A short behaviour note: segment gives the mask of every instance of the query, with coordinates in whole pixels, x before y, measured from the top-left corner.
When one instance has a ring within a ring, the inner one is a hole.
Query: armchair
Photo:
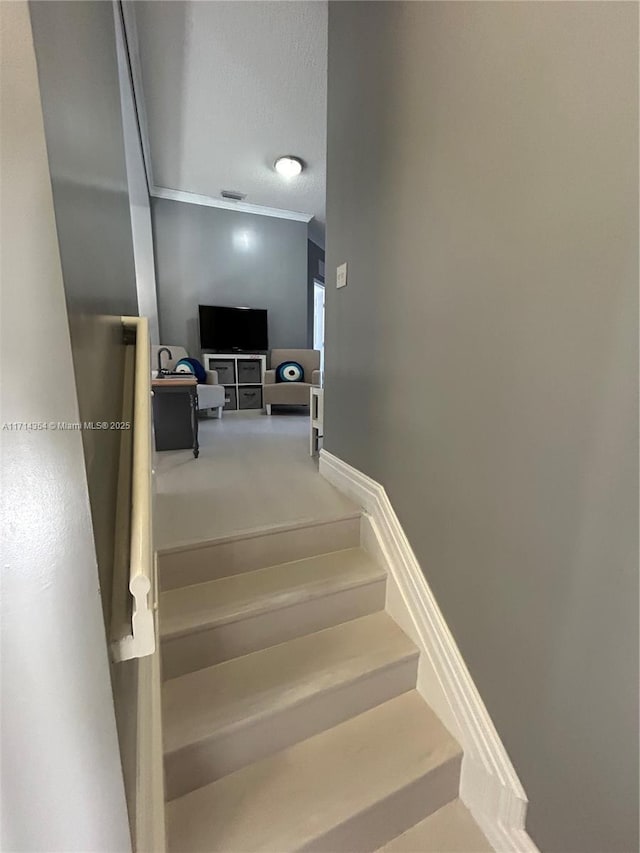
[[[264,401],[267,414],[271,415],[271,405],[309,405],[310,399],[310,387],[321,385],[320,358],[320,351],[303,349],[275,349],[271,351],[270,362],[270,369],[265,371],[264,386]],[[285,361],[297,361],[304,369],[304,382],[286,382],[276,383],[276,368]]]
[[[198,406],[199,411],[214,409],[218,411],[218,418],[222,418],[222,412],[225,402],[225,391],[223,386],[218,384],[218,375],[216,371],[207,370],[206,375],[206,382],[197,384]],[[170,345],[165,348],[171,352],[171,358],[162,357],[162,367],[173,370],[180,359],[189,357],[186,348]],[[151,349],[151,365],[155,375],[158,364],[158,353],[163,347],[153,345]]]

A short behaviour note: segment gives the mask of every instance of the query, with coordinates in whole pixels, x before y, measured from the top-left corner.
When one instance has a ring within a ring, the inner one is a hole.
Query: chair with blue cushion
[[[205,381],[198,383],[197,391],[198,397],[198,407],[199,411],[217,410],[218,418],[222,417],[222,411],[225,404],[225,390],[223,386],[218,384],[218,375],[216,371],[205,371]],[[181,360],[188,358],[188,353],[186,349],[180,346],[166,345],[166,349],[170,350],[171,358],[166,353],[162,353],[162,368],[173,371]],[[158,351],[164,347],[158,346],[151,346],[151,365],[154,375],[157,371],[158,359]]]
[[[310,387],[321,385],[320,358],[320,351],[307,349],[275,349],[271,351],[270,362],[270,369],[265,371],[264,388],[264,402],[268,416],[271,415],[271,405],[308,406],[310,401]],[[298,370],[297,365],[303,370]]]

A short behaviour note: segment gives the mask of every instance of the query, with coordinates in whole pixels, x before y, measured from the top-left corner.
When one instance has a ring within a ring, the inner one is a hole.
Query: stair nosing
[[[257,712],[212,729],[205,737],[196,737],[170,749],[163,749],[164,756],[170,756],[199,743],[203,743],[218,737],[231,734],[240,730],[246,726],[250,726],[261,720],[268,721],[284,711],[295,709],[316,697],[324,694],[328,695],[348,685],[356,686],[361,682],[374,675],[382,675],[388,670],[419,658],[419,650],[407,636],[407,642],[413,647],[400,654],[394,659],[360,672],[354,676],[348,676],[339,681],[335,681],[328,687],[323,687],[315,690],[277,707],[273,705],[268,711]],[[338,626],[333,626],[312,633],[316,634],[333,630]],[[173,681],[188,677],[191,673],[170,680]],[[285,645],[296,640],[287,640],[277,646]],[[217,664],[205,669],[213,669],[222,664]],[[248,654],[257,654],[265,650],[256,651]],[[415,689],[414,685],[403,692]],[[369,617],[359,617],[365,619]]]
[[[296,709],[320,694],[330,695],[348,684],[355,686],[373,675],[382,675],[388,670],[412,661],[414,658],[418,657],[418,652],[407,654],[397,659],[358,675],[333,684],[329,687],[306,695],[290,703],[259,714],[255,714],[232,723],[213,729],[208,735],[191,740],[171,749],[163,750],[163,757],[173,756],[196,745],[205,743],[220,736],[227,736],[236,733],[246,726],[253,726],[259,721],[267,722],[276,717],[278,713]],[[398,693],[397,697],[416,689],[414,685]]]
[[[177,591],[194,587],[226,580],[233,577],[249,577],[254,573],[276,568],[318,559],[322,557],[328,557],[332,555],[357,551],[363,551],[377,567],[375,559],[360,545],[353,545],[351,546],[308,556],[266,565],[245,571],[225,575],[207,580],[181,586],[162,591],[161,595],[168,595]]]
[[[414,688],[400,695],[339,724],[248,765],[172,800],[167,803],[167,819],[170,825],[173,819],[172,813],[179,814],[183,803],[187,803],[189,799],[207,797],[207,792],[213,792],[227,784],[234,784],[241,774],[249,773],[258,766],[267,767],[269,762],[274,762],[279,758],[281,762],[288,763],[285,757],[304,750],[305,745],[320,738],[329,738],[344,726],[354,725],[355,720],[367,714],[374,714],[391,702],[398,702],[412,693],[419,697],[418,691]],[[458,742],[445,728],[430,708],[424,703],[426,708],[436,720],[442,731],[429,753],[423,757],[423,764],[419,770],[409,767],[405,778],[389,785],[388,790],[379,792],[375,801],[360,802],[355,810],[346,820],[351,820],[366,813],[370,809],[394,796],[430,774],[444,768],[453,762],[460,762],[463,752]],[[307,845],[323,837],[345,823],[345,818],[339,818],[337,823],[325,827],[315,836],[298,839],[296,849],[306,849]],[[295,785],[295,771],[291,782]],[[328,744],[330,748],[335,748],[335,744]]]
[[[456,834],[462,832],[467,836],[471,833],[478,836],[472,843],[480,841],[483,850],[491,849],[486,836],[458,794],[456,798],[427,815],[421,820],[387,842],[374,853],[391,853],[402,838],[417,831],[420,833],[424,826],[438,820],[447,809],[447,825],[456,827]],[[436,849],[430,844],[431,851]]]
[[[162,631],[162,616],[160,620],[160,638],[161,642],[191,635],[225,625],[229,625],[268,613],[274,613],[302,603],[312,601],[338,593],[385,581],[387,577],[385,570],[377,565],[372,558],[371,563],[372,570],[369,576],[357,579],[349,578],[348,573],[324,581],[317,584],[311,582],[297,589],[314,591],[316,593],[274,605],[266,595],[262,600],[263,604],[247,611],[224,616],[198,623],[189,627],[171,631]],[[315,558],[306,558],[298,560],[257,569],[253,571],[263,571],[277,567],[305,561]],[[357,549],[343,549],[326,554],[336,554]],[[225,578],[220,578],[203,583],[217,583]],[[175,590],[170,590],[161,595],[167,595]],[[242,575],[251,575],[251,571]],[[260,602],[259,598],[254,600]]]
[[[359,508],[343,515],[331,516],[324,518],[304,518],[299,521],[242,530],[205,540],[190,540],[172,545],[168,545],[157,549],[158,557],[189,551],[204,549],[241,540],[250,539],[308,528],[318,527],[361,518],[363,513]]]

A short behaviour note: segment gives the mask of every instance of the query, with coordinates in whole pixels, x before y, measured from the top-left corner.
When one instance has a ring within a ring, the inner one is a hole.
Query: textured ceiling
[[[327,4],[321,0],[277,2],[271,0],[171,2],[144,1],[135,3],[140,68],[155,185],[219,198],[222,190],[246,192],[249,203],[313,214],[323,225],[325,214],[325,164],[327,36]],[[308,165],[300,177],[287,181],[273,170],[274,159],[284,154],[295,154]]]

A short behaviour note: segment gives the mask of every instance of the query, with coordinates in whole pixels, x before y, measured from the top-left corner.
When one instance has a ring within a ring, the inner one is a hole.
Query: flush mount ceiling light
[[[274,167],[277,172],[284,177],[292,178],[300,175],[303,170],[303,162],[299,158],[289,155],[278,158],[275,162]]]

